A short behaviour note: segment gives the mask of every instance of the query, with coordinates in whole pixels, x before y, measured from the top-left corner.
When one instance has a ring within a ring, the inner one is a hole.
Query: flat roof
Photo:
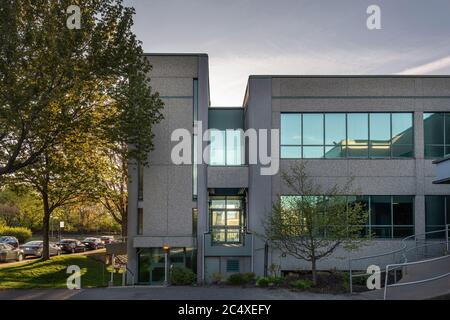
[[[191,56],[204,57],[208,57],[208,54],[204,53],[145,53],[142,55],[147,56]]]
[[[450,78],[450,75],[397,75],[395,74],[391,75],[386,75],[250,75],[248,79],[256,79],[277,78]]]

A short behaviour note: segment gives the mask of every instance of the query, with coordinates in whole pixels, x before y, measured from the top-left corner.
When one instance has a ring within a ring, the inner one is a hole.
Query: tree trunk
[[[121,227],[121,229],[122,237],[125,238],[127,237],[127,226],[128,228],[127,214],[126,214],[122,216]]]
[[[49,228],[50,222],[49,224],[51,212],[49,205],[48,196],[45,192],[44,194],[43,192],[42,197],[44,209],[43,226],[43,243],[42,260],[47,260],[50,258],[49,249]]]
[[[313,285],[316,286],[317,286],[317,276],[316,263],[316,259],[314,258],[312,258],[311,263],[312,275]]]

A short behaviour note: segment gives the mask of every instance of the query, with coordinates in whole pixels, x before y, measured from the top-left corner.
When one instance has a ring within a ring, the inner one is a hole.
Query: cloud
[[[450,67],[450,56],[445,57],[425,64],[410,68],[404,70],[396,74],[403,75],[412,75],[429,74],[433,72],[438,71],[442,69]]]

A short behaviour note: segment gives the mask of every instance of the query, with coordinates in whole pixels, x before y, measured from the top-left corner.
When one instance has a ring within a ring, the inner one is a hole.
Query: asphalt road
[[[74,290],[62,289],[50,289],[4,290],[0,290],[0,300],[94,300],[98,299],[105,300],[336,300],[365,299],[357,295],[338,295],[297,292],[285,289],[240,288],[197,287],[170,287],[135,287],[101,288]]]

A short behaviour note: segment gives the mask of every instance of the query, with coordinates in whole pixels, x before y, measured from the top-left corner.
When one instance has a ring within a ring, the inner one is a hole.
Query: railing
[[[402,240],[404,249],[403,257],[404,261],[400,263],[387,264],[385,271],[386,275],[384,285],[384,290],[383,297],[386,301],[388,292],[388,288],[407,286],[431,282],[450,276],[450,268],[448,272],[444,272],[438,275],[434,274],[426,276],[423,278],[411,281],[397,283],[396,277],[391,285],[389,282],[389,272],[393,270],[396,275],[396,271],[400,269],[405,275],[408,271],[408,267],[428,264],[428,268],[434,263],[444,260],[450,260],[449,241],[449,229],[450,225],[446,225],[445,229],[435,231],[427,232],[423,234],[410,236]],[[444,233],[444,239],[427,239],[428,235],[436,234],[438,233]],[[415,239],[415,246],[406,250],[406,241]],[[414,256],[416,261],[409,261],[408,253],[414,250],[415,251]],[[430,247],[434,247],[437,246],[445,247],[445,249],[441,248],[436,250],[431,254],[428,252]],[[419,249],[424,249],[424,252],[419,253]],[[422,245],[421,242],[425,242]]]
[[[369,276],[366,272],[356,273],[353,270],[354,262],[364,260],[376,260],[378,266],[380,263],[380,258],[384,257],[391,258],[391,262],[385,264],[385,267],[380,270],[379,275],[385,274],[384,289],[384,298],[386,298],[387,292],[387,288],[402,285],[410,285],[432,281],[448,276],[449,274],[434,276],[428,279],[423,279],[407,283],[397,284],[397,270],[401,269],[402,270],[407,266],[422,263],[431,262],[441,258],[448,258],[449,250],[449,225],[446,225],[445,229],[435,231],[427,232],[423,234],[409,236],[403,239],[402,239],[400,248],[389,252],[373,255],[349,259],[349,279],[350,293],[353,294],[353,278],[360,277],[365,277]],[[445,249],[444,256],[437,258],[428,259],[430,258],[427,253],[419,254],[419,249],[425,249],[426,252],[430,246],[445,245]],[[435,233],[445,233],[445,240],[427,239],[427,236]],[[408,254],[414,250],[415,252],[415,257],[417,260],[421,259],[421,261],[415,262],[409,261]],[[389,284],[389,271],[394,271],[394,284]],[[407,248],[410,243],[414,244],[411,248]],[[424,245],[420,243],[424,241]]]

